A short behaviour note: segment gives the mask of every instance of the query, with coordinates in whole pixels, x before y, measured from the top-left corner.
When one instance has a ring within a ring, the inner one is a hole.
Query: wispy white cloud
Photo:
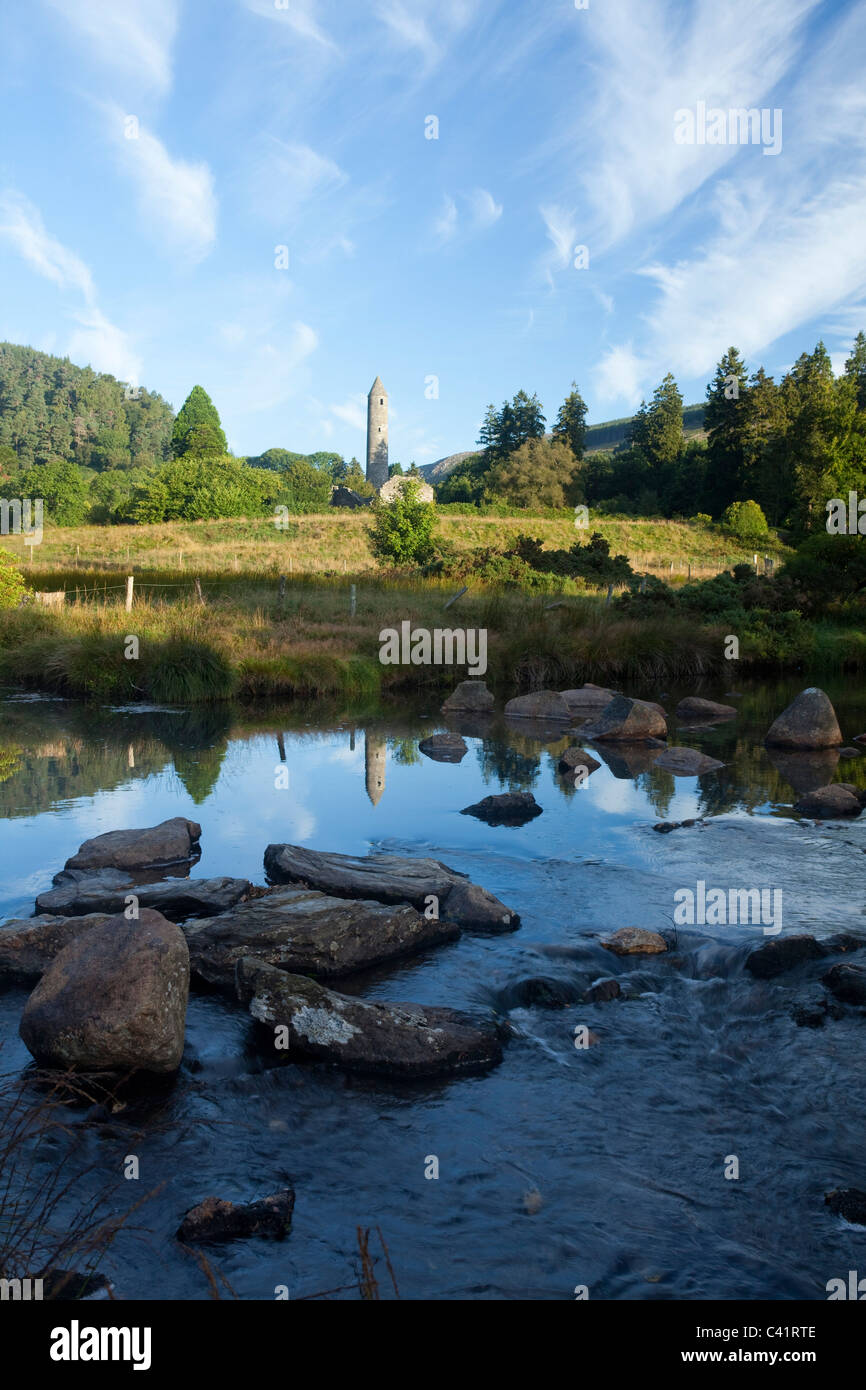
[[[367,419],[367,397],[362,393],[354,393],[348,397],[344,403],[339,405],[333,405],[329,407],[331,414],[353,429],[360,431],[366,431]]]
[[[434,238],[440,245],[453,239],[462,225],[468,234],[483,231],[494,225],[502,216],[503,206],[497,203],[490,191],[478,187],[470,194],[460,197],[465,207],[467,215],[462,224],[456,199],[447,193],[444,197],[442,205],[433,225]]]
[[[457,230],[458,222],[458,212],[455,200],[450,195],[445,195],[441,209],[434,223],[434,236],[439,243],[444,243],[452,239]]]
[[[94,305],[74,316],[79,326],[71,335],[68,346],[68,355],[78,363],[89,363],[95,370],[112,374],[120,379],[133,385],[140,385],[142,365],[141,359],[131,348],[127,335],[115,325]]]
[[[72,0],[45,0],[49,7],[60,15],[73,28],[82,44],[96,61],[114,71],[137,90],[142,86],[164,92],[170,87],[172,78],[172,48],[178,21],[178,5],[176,0]]]
[[[630,406],[638,405],[642,392],[641,388],[646,372],[646,364],[635,355],[631,343],[613,347],[605,352],[595,371],[596,390],[599,400],[605,403],[622,400]]]
[[[46,230],[39,208],[15,190],[6,190],[0,197],[0,239],[5,240],[35,272],[61,289],[82,296],[85,307],[73,310],[73,317],[78,326],[72,333],[66,351],[75,360],[92,365],[96,370],[111,373],[122,380],[136,383],[140,381],[141,360],[131,348],[127,335],[105,316],[96,303],[96,289],[91,271],[82,259]]]
[[[430,10],[426,7],[413,6],[402,0],[389,0],[377,8],[376,14],[389,30],[392,37],[403,46],[419,50],[427,64],[432,65],[440,58],[442,51],[440,44],[433,36],[427,23],[426,15]]]
[[[211,170],[206,162],[192,162],[172,156],[157,137],[140,125],[137,138],[126,139],[123,133],[124,116],[119,108],[112,108],[109,115],[122,169],[136,185],[142,218],[156,240],[193,261],[199,261],[211,250],[217,235],[217,202]]]
[[[34,270],[63,289],[77,289],[89,303],[95,299],[95,288],[90,270],[83,261],[46,230],[41,214],[34,204],[13,189],[0,194],[0,236],[7,240]]]
[[[273,222],[287,221],[296,217],[306,202],[333,194],[348,182],[348,177],[335,161],[304,143],[284,141],[269,135],[263,140],[259,157],[254,161],[250,174],[252,196],[261,212]]]
[[[256,15],[273,21],[286,27],[287,31],[303,39],[309,40],[325,48],[336,50],[336,46],[333,41],[323,29],[317,19],[317,6],[314,0],[284,0],[279,7],[275,0],[243,0],[245,8]]]
[[[240,414],[257,413],[275,408],[300,393],[306,383],[306,375],[301,376],[307,360],[318,349],[319,339],[314,329],[303,321],[296,321],[275,343],[270,335],[250,344],[245,353],[243,368],[232,376],[231,384],[223,389],[223,397],[228,399],[232,408]]]
[[[571,263],[578,234],[576,216],[573,212],[554,204],[546,204],[539,209],[543,221],[552,247],[541,259],[541,271],[552,286],[554,282],[554,271],[565,269]]]

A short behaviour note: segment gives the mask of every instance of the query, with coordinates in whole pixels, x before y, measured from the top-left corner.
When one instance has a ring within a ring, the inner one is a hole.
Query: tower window
[[[383,405],[384,403],[384,402],[383,398],[380,398],[380,405]]]

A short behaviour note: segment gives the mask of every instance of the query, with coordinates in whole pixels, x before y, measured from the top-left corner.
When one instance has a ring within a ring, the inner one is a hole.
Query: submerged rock
[[[408,903],[421,912],[430,907],[430,898],[435,899],[439,917],[465,928],[495,932],[514,931],[520,924],[520,917],[487,891],[439,861],[386,854],[371,855],[366,858],[316,851],[288,844],[272,844],[267,847],[264,858],[266,872],[272,882],[301,884],[338,897],[359,898],[385,903]]]
[[[621,996],[622,991],[618,981],[612,978],[605,978],[595,982],[583,995],[583,1002],[599,1003],[608,1002]]]
[[[773,723],[765,738],[765,743],[770,746],[798,749],[819,749],[840,746],[843,740],[833,706],[826,694],[818,688],[810,687],[800,693]]]
[[[236,981],[239,1000],[247,1005],[253,1018],[270,1030],[282,1026],[288,1030],[288,1050],[284,1053],[275,1051],[276,1058],[299,1056],[336,1063],[347,1069],[409,1079],[483,1070],[502,1061],[503,1031],[491,1021],[480,1021],[451,1009],[410,1003],[370,1002],[336,993],[304,977],[290,974],[247,957],[238,962]]]
[[[111,831],[85,841],[65,865],[66,869],[137,868],[154,868],[187,861],[197,856],[201,830],[201,826],[182,817],[176,817],[149,828]]]
[[[659,934],[649,930],[632,927],[620,929],[601,941],[602,946],[618,955],[653,954],[662,953],[668,950],[667,944]]]
[[[573,983],[553,977],[535,976],[514,983],[506,987],[499,996],[498,1004],[506,1011],[516,1008],[541,1007],[554,1008],[565,1007],[576,1002],[581,996],[579,988]]]
[[[178,1240],[192,1245],[261,1235],[282,1239],[290,1229],[295,1197],[294,1190],[287,1188],[275,1194],[248,1204],[237,1204],[210,1196],[186,1213],[176,1234]]]
[[[804,815],[822,819],[858,816],[863,808],[857,796],[847,788],[837,783],[811,791],[794,803],[794,809]]]
[[[479,802],[462,809],[460,814],[474,816],[492,826],[521,826],[541,814],[544,809],[537,804],[533,793],[508,793],[487,796]]]
[[[646,702],[628,699],[624,696],[618,696],[607,705],[596,720],[582,726],[580,733],[583,737],[594,740],[638,741],[650,737],[665,737],[667,733],[666,719],[659,706]]]
[[[42,1297],[43,1301],[75,1301],[108,1296],[114,1288],[107,1277],[98,1273],[55,1268],[45,1271],[41,1276],[43,1286]]]
[[[487,688],[486,683],[482,680],[465,680],[459,684],[449,697],[445,701],[441,708],[443,713],[466,711],[479,713],[484,712],[492,712],[495,702],[494,696]]]
[[[676,708],[677,718],[684,721],[700,720],[705,721],[724,719],[737,714],[737,710],[731,706],[719,703],[699,697],[687,697],[680,701]]]
[[[407,904],[386,905],[379,902],[339,898],[308,889],[286,887],[246,902],[220,917],[189,921],[184,926],[193,974],[209,984],[233,988],[237,961],[247,956],[290,971],[329,978],[368,968],[458,937],[461,929],[453,922],[430,919]]]
[[[459,734],[449,733],[440,733],[431,736],[419,742],[419,750],[433,760],[446,763],[459,763],[468,751],[468,747],[463,738]]]
[[[865,967],[846,964],[836,964],[822,977],[822,981],[836,998],[842,1002],[854,1005],[866,1005],[866,971]]]
[[[825,950],[815,937],[805,933],[784,937],[780,937],[767,941],[750,953],[745,962],[745,967],[755,978],[765,979],[772,978],[791,969],[807,960],[817,959],[825,955]]]
[[[835,1215],[839,1215],[849,1222],[862,1226],[866,1226],[866,1192],[855,1188],[847,1189],[834,1189],[825,1195],[825,1203]]]
[[[154,908],[174,922],[192,916],[212,916],[225,912],[243,899],[253,887],[248,880],[228,877],[205,879],[180,879],[168,878],[151,884],[136,884],[130,875],[118,869],[104,869],[90,874],[73,870],[77,881],[69,882],[40,894],[36,900],[37,912],[73,915],[97,912],[112,914],[124,911],[127,897],[134,894],[140,907]]]
[[[569,706],[561,694],[551,690],[542,690],[508,700],[505,706],[505,715],[509,718],[526,718],[547,721],[568,721],[572,718]]]
[[[667,748],[654,759],[654,766],[670,772],[678,776],[687,776],[700,775],[721,769],[726,764],[703,754],[697,750],[681,747]]]
[[[73,940],[51,962],[25,1005],[19,1029],[22,1040],[36,1060],[47,1066],[92,1071],[169,1073],[179,1068],[183,1050],[189,979],[189,954],[182,930],[154,910],[142,909],[138,921],[128,921],[122,914],[110,917]]]
[[[6,983],[38,980],[55,957],[78,937],[107,920],[107,914],[96,913],[82,916],[67,917],[44,914],[34,918],[10,920],[0,928],[0,980]]]

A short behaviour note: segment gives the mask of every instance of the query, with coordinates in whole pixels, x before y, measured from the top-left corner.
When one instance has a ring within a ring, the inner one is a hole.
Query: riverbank
[[[562,596],[473,587],[446,608],[455,591],[453,582],[360,576],[353,586],[336,576],[295,576],[282,588],[276,577],[138,571],[132,611],[126,613],[123,575],[80,571],[45,575],[46,588],[67,591],[64,606],[55,610],[34,605],[0,613],[0,685],[84,699],[182,704],[260,698],[354,697],[410,690],[447,690],[466,675],[466,667],[380,663],[380,632],[408,621],[413,628],[483,629],[487,632],[487,682],[504,697],[539,687],[565,688],[591,681],[602,684],[688,683],[716,677],[732,680],[732,670],[798,670],[806,663],[825,670],[860,669],[866,662],[862,639],[855,630],[825,623],[800,624],[794,639],[768,662],[760,634],[740,633],[740,662],[725,659],[729,626],[696,622],[690,613],[625,614],[601,592],[577,592],[573,582],[563,581]]]

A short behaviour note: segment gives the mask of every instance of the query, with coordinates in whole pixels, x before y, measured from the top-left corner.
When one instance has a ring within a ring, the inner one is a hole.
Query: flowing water
[[[333,1297],[358,1298],[356,1227],[381,1227],[402,1297],[570,1299],[581,1284],[593,1299],[826,1298],[826,1281],[866,1265],[866,1231],[829,1214],[822,1197],[833,1186],[866,1186],[864,1020],[854,1009],[819,1030],[795,1025],[791,1008],[820,994],[822,962],[762,983],[742,970],[747,951],[768,939],[760,924],[674,928],[674,892],[688,886],[782,889],[783,933],[863,931],[866,819],[815,826],[791,810],[804,773],[762,748],[766,727],[807,680],[736,686],[737,719],[702,731],[672,727],[672,739],[720,757],[726,768],[698,779],[653,770],[650,756],[615,754],[578,789],[556,776],[556,760],[570,739],[502,725],[462,725],[469,751],[459,765],[436,763],[418,752],[418,739],[445,726],[433,696],[390,709],[147,710],[18,697],[0,702],[0,920],[32,913],[34,898],[85,838],[185,814],[204,828],[195,877],[229,874],[263,882],[262,855],[271,841],[355,854],[378,850],[438,858],[485,886],[522,915],[522,927],[507,937],[474,935],[334,986],[369,998],[408,1000],[509,1017],[514,1032],[500,1067],[486,1074],[421,1084],[352,1077],[320,1065],[269,1066],[254,1050],[248,1014],[220,994],[191,994],[184,1065],[175,1082],[132,1095],[124,1111],[78,1110],[74,1162],[93,1166],[75,1196],[117,1186],[109,1205],[120,1212],[150,1192],[103,1265],[121,1298],[207,1298],[208,1281],[173,1239],[182,1212],[209,1194],[243,1202],[292,1184],[297,1194],[288,1240],[250,1239],[215,1248],[213,1260],[241,1299],[273,1299],[279,1285],[296,1298],[344,1288]],[[459,810],[486,794],[531,789],[544,813],[522,828],[492,828]],[[613,975],[627,996],[604,1004],[526,1005],[520,982],[541,975],[579,993],[599,977]],[[674,949],[664,956],[618,959],[599,944],[605,933],[630,924],[668,932]],[[17,1074],[31,1062],[16,1033],[26,991],[0,992],[0,1072]],[[827,682],[847,742],[866,728],[866,696]],[[866,757],[840,762],[833,777],[866,787]],[[600,1045],[577,1049],[573,1032],[582,1024],[596,1032]],[[659,835],[654,823],[696,817],[705,822]],[[641,690],[673,711],[682,691]],[[139,1157],[139,1182],[123,1182],[123,1159]],[[392,1288],[380,1260],[383,1297]],[[700,693],[723,700],[725,687]]]

